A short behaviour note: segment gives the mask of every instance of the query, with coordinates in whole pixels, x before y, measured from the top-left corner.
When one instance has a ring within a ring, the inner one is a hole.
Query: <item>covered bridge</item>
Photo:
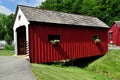
[[[108,30],[108,26],[103,22],[97,18],[95,17],[86,16],[73,14],[60,12],[45,10],[26,6],[18,5],[16,11],[15,19],[13,28],[14,32],[15,53],[17,55],[27,54],[30,58],[30,61],[36,63],[40,63],[51,62],[60,60],[71,59],[82,58],[94,56],[103,55],[108,51],[108,40],[107,36]]]

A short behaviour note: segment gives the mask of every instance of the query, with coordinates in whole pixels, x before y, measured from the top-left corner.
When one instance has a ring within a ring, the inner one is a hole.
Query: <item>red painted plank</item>
[[[40,63],[51,62],[66,59],[71,58],[69,59],[82,58],[91,56],[102,55],[106,53],[108,49],[107,48],[107,29],[101,28],[91,28],[85,27],[87,28],[79,27],[79,28],[77,27],[64,25],[48,24],[41,24],[34,23],[30,25],[30,32],[29,30],[30,36],[30,51],[31,57],[30,57],[32,62]],[[50,43],[48,41],[48,35],[50,34],[56,34],[61,35],[61,41],[59,45],[58,46],[54,46]],[[99,45],[95,44],[92,37],[96,35],[100,35],[101,39],[101,45]],[[104,49],[101,49],[102,48]]]

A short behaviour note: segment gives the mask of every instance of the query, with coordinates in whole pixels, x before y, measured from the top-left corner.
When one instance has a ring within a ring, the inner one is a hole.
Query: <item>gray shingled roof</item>
[[[118,26],[120,29],[120,21],[115,21],[115,22]]]
[[[73,14],[60,12],[54,11],[45,10],[32,7],[24,6],[19,5],[18,8],[20,8],[28,20],[29,21],[44,22],[51,23],[64,24],[75,25],[86,26],[101,27],[108,28],[108,25],[107,25],[103,22],[97,18],[95,17],[86,16]]]

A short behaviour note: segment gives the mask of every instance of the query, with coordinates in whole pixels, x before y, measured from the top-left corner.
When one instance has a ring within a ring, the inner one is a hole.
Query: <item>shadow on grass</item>
[[[43,63],[46,65],[52,65],[65,67],[76,66],[77,67],[84,68],[88,66],[88,65],[101,57],[103,56],[93,56],[95,57],[82,58],[80,58],[72,60],[68,60],[64,61],[66,60],[62,61],[55,62]]]

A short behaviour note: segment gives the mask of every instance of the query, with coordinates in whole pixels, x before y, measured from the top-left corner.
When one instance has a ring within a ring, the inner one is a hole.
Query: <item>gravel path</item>
[[[114,46],[112,47],[107,48],[110,50],[120,50],[120,46]]]
[[[32,74],[31,69],[31,65],[27,60],[20,58],[12,56],[9,57],[3,56],[4,57],[0,56],[0,80],[35,80],[34,76]]]

